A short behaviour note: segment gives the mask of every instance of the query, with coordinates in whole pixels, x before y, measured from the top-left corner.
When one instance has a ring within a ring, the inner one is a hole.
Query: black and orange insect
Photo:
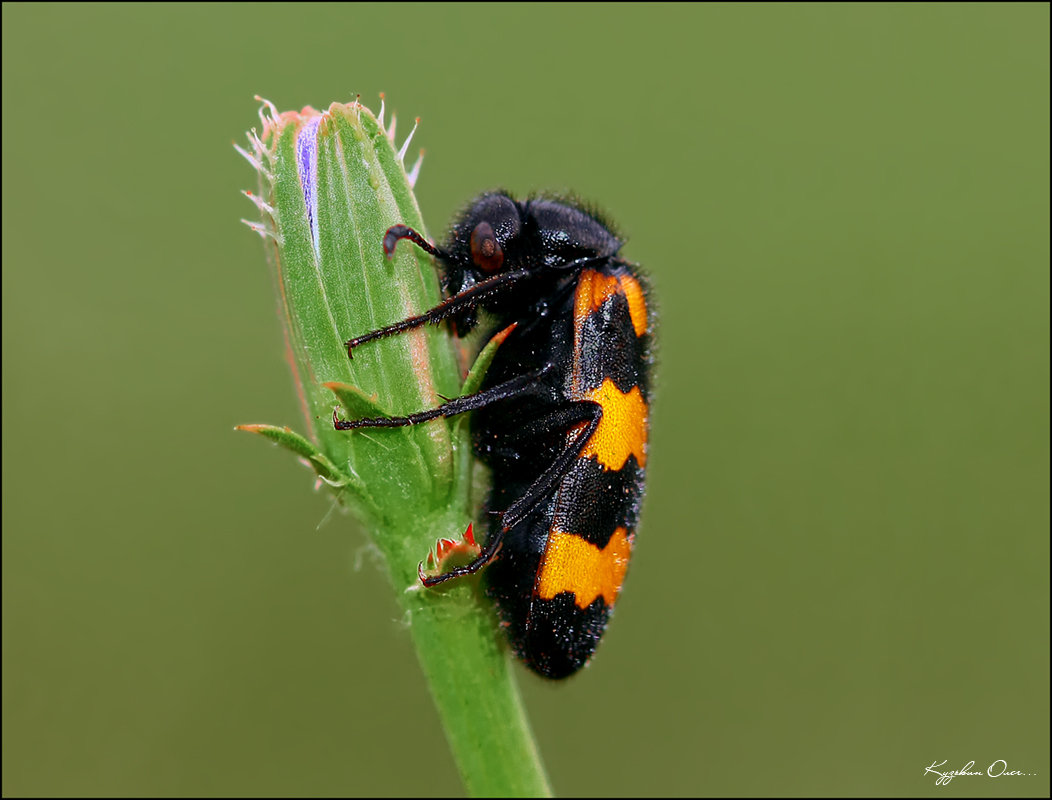
[[[486,568],[485,581],[517,655],[536,672],[553,679],[569,676],[586,664],[595,651],[623,583],[640,515],[647,457],[652,325],[646,290],[635,268],[617,255],[623,243],[597,215],[576,203],[541,197],[519,202],[500,192],[478,197],[454,224],[446,247],[436,248],[411,229],[398,224],[388,230],[382,245],[389,258],[400,240],[407,239],[434,256],[443,269],[447,298],[431,310],[348,341],[348,353],[368,341],[448,319],[459,337],[475,328],[479,308],[494,316],[498,335],[505,336],[478,392],[408,416],[344,421],[333,415],[336,429],[406,426],[470,411],[475,454],[492,469],[492,489],[486,504],[491,522],[482,550],[471,563],[422,579],[427,587]]]

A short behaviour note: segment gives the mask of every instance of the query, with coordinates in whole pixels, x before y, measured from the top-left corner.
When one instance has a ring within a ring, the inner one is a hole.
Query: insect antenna
[[[422,249],[440,259],[448,259],[448,254],[431,244],[413,229],[399,223],[389,228],[386,233],[383,240],[383,247],[385,254],[388,259],[392,258],[398,242],[402,239],[408,239]]]

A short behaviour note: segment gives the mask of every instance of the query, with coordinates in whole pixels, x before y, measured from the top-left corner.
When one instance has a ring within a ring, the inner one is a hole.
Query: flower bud
[[[441,298],[431,258],[418,248],[399,247],[392,259],[385,258],[382,241],[388,228],[399,223],[426,232],[412,189],[420,162],[408,174],[402,163],[412,132],[399,150],[395,150],[393,118],[390,130],[375,116],[356,100],[320,112],[308,107],[299,112],[279,112],[266,100],[260,111],[263,133],[249,132],[249,149],[237,148],[259,173],[259,194],[245,193],[261,213],[258,221],[244,221],[261,236],[275,276],[290,365],[311,433],[310,440],[284,428],[258,425],[241,427],[277,441],[307,460],[321,479],[342,491],[367,515],[386,521],[428,512],[448,501],[453,482],[453,434],[446,420],[371,434],[333,430],[333,409],[348,418],[403,414],[429,408],[458,393],[458,372],[453,347],[445,330],[427,327],[377,340],[355,350],[351,361],[345,341],[432,308]]]

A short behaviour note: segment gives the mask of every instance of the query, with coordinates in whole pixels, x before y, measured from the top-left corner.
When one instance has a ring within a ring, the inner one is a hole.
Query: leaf
[[[327,382],[322,385],[329,389],[337,396],[347,415],[346,419],[354,419],[373,418],[389,416],[389,412],[355,386],[338,382]]]
[[[325,482],[334,487],[349,487],[362,492],[362,485],[340,470],[306,438],[287,427],[281,427],[263,424],[237,425],[235,429],[260,435],[281,446],[304,459]]]

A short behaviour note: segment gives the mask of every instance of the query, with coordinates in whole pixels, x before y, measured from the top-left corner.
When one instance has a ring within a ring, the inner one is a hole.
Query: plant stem
[[[417,566],[437,539],[457,537],[474,515],[470,501],[471,445],[465,424],[440,420],[417,426],[364,433],[333,430],[332,412],[337,403],[353,418],[419,410],[457,393],[460,376],[451,338],[430,327],[373,342],[349,360],[344,341],[435,305],[440,297],[433,267],[426,254],[404,248],[389,261],[380,247],[387,228],[399,222],[426,234],[405,168],[382,121],[357,103],[333,105],[322,114],[312,109],[281,114],[265,103],[262,135],[249,135],[250,151],[241,151],[260,173],[260,197],[246,193],[261,212],[261,220],[248,225],[262,236],[276,277],[291,366],[312,437],[308,438],[276,425],[240,425],[296,453],[357,513],[385,557],[389,575],[409,619],[412,638],[457,765],[469,793],[478,796],[549,796],[550,790],[513,677],[511,665],[489,601],[479,591],[477,579],[457,581],[446,589],[424,590],[417,577]],[[468,380],[478,383],[489,360],[483,356]]]
[[[515,796],[540,797],[552,795],[515,682],[511,658],[501,641],[490,605],[482,595],[477,579],[468,579],[442,590],[413,590],[403,593],[414,643],[455,759],[470,795],[481,797]],[[440,516],[433,533],[447,536],[450,528]]]

